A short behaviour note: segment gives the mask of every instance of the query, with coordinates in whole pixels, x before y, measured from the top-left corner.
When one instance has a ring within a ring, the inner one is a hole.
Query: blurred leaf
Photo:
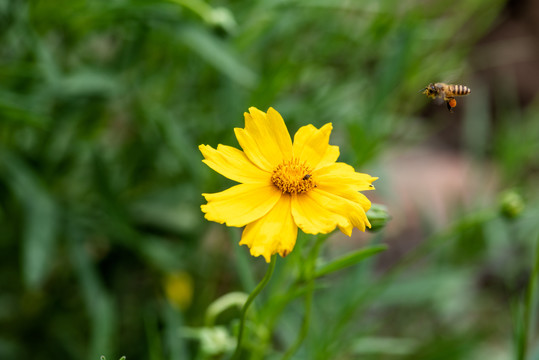
[[[57,208],[51,198],[43,193],[36,195],[31,201],[31,205],[27,204],[28,209],[23,240],[23,256],[24,276],[27,286],[34,288],[40,287],[48,275],[54,262],[58,232],[58,213]]]
[[[426,342],[417,347],[412,353],[406,355],[401,359],[418,360],[430,360],[434,359],[439,360],[470,359],[476,350],[476,345],[481,339],[478,334],[466,332],[462,334],[453,334],[448,332],[443,334],[443,336],[437,336],[435,334]]]
[[[26,214],[23,233],[23,275],[26,286],[35,289],[40,287],[49,274],[55,259],[55,255],[59,226],[59,216],[57,207],[53,200],[40,183],[38,176],[19,159],[5,151],[0,156],[0,164],[3,163],[7,172],[7,180],[12,189],[26,209]]]
[[[181,360],[190,358],[187,354],[187,350],[185,347],[185,343],[181,331],[183,324],[183,320],[181,313],[168,304],[163,304],[162,313],[163,321],[165,325],[164,334],[164,338],[169,351],[169,360]]]
[[[347,254],[342,257],[322,266],[316,270],[315,278],[323,276],[350,266],[352,266],[374,255],[383,251],[387,250],[387,245],[379,245],[352,252]]]
[[[237,229],[230,227],[228,229],[228,233],[232,241],[232,244],[236,261],[235,260],[238,275],[243,289],[247,292],[251,292],[255,287],[257,283],[256,283],[251,266],[250,256],[248,252],[244,246],[238,245],[241,234]]]
[[[205,326],[214,326],[217,318],[220,314],[226,310],[231,307],[236,306],[241,309],[247,300],[248,294],[241,292],[232,292],[224,295],[220,297],[211,303],[208,307],[206,312],[205,321]]]
[[[219,40],[203,28],[190,26],[181,28],[178,32],[179,38],[188,46],[210,64],[237,83],[246,87],[251,88],[255,86],[258,80],[256,74],[246,66],[239,61],[239,57],[223,42]]]
[[[111,353],[113,345],[113,335],[116,330],[116,326],[117,318],[113,299],[106,291],[84,245],[84,231],[73,223],[68,225],[70,229],[68,242],[70,255],[72,263],[81,286],[82,293],[91,327],[91,345],[90,350],[87,354],[87,359],[95,359],[101,353]]]
[[[352,346],[352,352],[357,355],[362,354],[376,354],[381,357],[383,354],[390,355],[406,355],[412,353],[418,345],[418,341],[413,339],[392,338],[372,337],[363,337],[356,340]]]
[[[186,255],[184,249],[178,244],[166,239],[155,236],[147,236],[138,243],[137,249],[145,260],[154,267],[166,272],[173,271],[181,267],[184,263]]]
[[[159,325],[155,314],[151,314],[147,312],[144,317],[144,327],[146,331],[146,337],[148,344],[148,360],[161,360],[165,358],[163,351],[161,336],[158,329]]]
[[[200,0],[168,0],[183,6],[189,9],[198,15],[209,25],[219,27],[228,33],[232,33],[236,28],[237,24],[232,13],[228,9],[221,7],[212,7],[204,1]]]
[[[32,126],[43,127],[43,123],[46,118],[42,113],[43,109],[36,105],[37,101],[20,95],[15,93],[0,90],[0,115],[3,121],[20,121]]]
[[[179,234],[183,232],[191,232],[198,228],[201,222],[200,207],[192,201],[187,202],[186,200],[191,200],[198,196],[197,192],[190,185],[185,186],[178,186],[168,189],[164,189],[148,194],[134,203],[131,208],[132,215],[142,224],[152,226],[168,231]]]
[[[104,73],[100,71],[89,69],[85,69],[83,70],[79,70],[71,75],[63,77],[56,85],[56,89],[60,94],[62,96],[87,96],[91,95],[108,96],[120,93],[122,84],[111,74]]]

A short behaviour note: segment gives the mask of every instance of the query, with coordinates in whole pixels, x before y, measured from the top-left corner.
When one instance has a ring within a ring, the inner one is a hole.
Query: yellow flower
[[[284,257],[293,250],[296,240],[298,227],[307,234],[329,233],[337,227],[350,237],[354,226],[364,231],[370,224],[365,213],[372,204],[360,191],[374,189],[372,182],[378,178],[355,172],[354,168],[344,163],[335,162],[339,155],[339,147],[329,145],[329,138],[332,128],[331,122],[318,129],[312,125],[302,126],[295,135],[293,144],[281,114],[270,107],[267,114],[253,107],[245,115],[245,129],[235,128],[235,134],[243,151],[221,144],[215,149],[207,145],[198,146],[204,157],[203,162],[216,171],[239,184],[219,193],[203,194],[208,203],[201,206],[207,220],[224,223],[228,226],[245,227],[239,245],[248,245],[252,256],[263,256],[268,263],[272,255],[278,253]]]

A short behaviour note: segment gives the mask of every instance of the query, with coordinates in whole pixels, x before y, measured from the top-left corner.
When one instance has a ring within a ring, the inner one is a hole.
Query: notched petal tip
[[[245,124],[246,124],[251,121],[252,121],[253,118],[252,117],[250,113],[246,112],[244,112],[244,118]],[[240,128],[234,128],[234,130],[238,129]]]
[[[349,223],[345,226],[339,226],[339,229],[341,232],[349,237],[351,237],[353,229],[353,225],[348,222]]]
[[[367,179],[368,184],[368,188],[364,190],[375,190],[375,187],[372,183],[380,178],[376,177],[372,177],[369,179]]]
[[[256,257],[263,256],[268,264],[270,262],[271,258],[274,254],[278,254],[283,258],[290,254],[294,247],[295,241],[288,244],[280,244],[276,242],[271,244],[265,243],[262,245],[256,244],[251,241],[246,240],[243,236],[238,245],[245,245],[249,247],[251,256]]]
[[[214,150],[212,146],[204,144],[202,144],[198,146],[198,148],[201,153],[204,157],[205,158],[207,158],[207,155],[209,151]]]
[[[251,248],[250,249],[250,255],[254,257],[263,256],[266,262],[269,263],[271,260],[271,252],[267,251],[267,249],[262,249],[259,247],[253,247]],[[241,241],[240,244],[241,245],[242,245]]]
[[[255,107],[249,107],[249,114],[251,118],[262,118],[262,119],[266,117],[266,113],[262,111]]]
[[[224,219],[213,216],[207,207],[207,205],[201,205],[201,209],[204,214],[204,218],[209,221],[215,222],[220,224],[224,224],[225,222],[225,220]]]

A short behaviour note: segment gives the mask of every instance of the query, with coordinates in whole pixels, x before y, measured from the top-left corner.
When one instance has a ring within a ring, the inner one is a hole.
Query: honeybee
[[[428,95],[426,96],[434,99],[439,98],[446,102],[447,108],[451,113],[453,109],[457,105],[456,96],[464,96],[470,94],[471,90],[467,86],[441,83],[430,83],[426,88],[422,90],[422,94]]]

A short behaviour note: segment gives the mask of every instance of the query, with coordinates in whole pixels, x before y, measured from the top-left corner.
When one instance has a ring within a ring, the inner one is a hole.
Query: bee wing
[[[434,100],[435,103],[439,105],[443,104],[445,100],[446,95],[444,91],[440,91],[437,96]]]
[[[444,101],[443,97],[438,97],[434,99],[433,102],[438,105],[440,105],[444,103]]]

